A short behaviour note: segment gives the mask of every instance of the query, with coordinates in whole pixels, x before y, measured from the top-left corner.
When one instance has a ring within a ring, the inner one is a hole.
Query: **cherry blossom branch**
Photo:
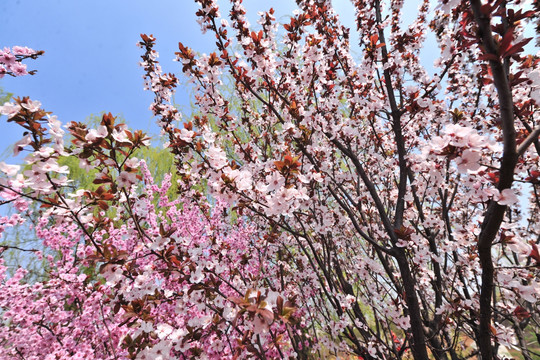
[[[37,252],[40,250],[34,249],[26,249],[15,246],[9,245],[4,245],[0,244],[0,248],[2,251],[0,252],[0,256],[2,252],[8,249],[12,249],[25,252]]]
[[[478,25],[478,36],[480,44],[484,46],[487,54],[491,55],[489,62],[498,96],[502,127],[503,143],[503,155],[501,161],[500,173],[498,187],[499,191],[511,188],[514,176],[514,170],[517,162],[518,154],[516,148],[516,133],[514,125],[513,107],[513,100],[507,73],[504,66],[499,59],[498,47],[492,35],[491,20],[491,12],[495,9],[487,10],[482,4],[480,0],[469,0],[475,20]],[[491,252],[493,240],[498,232],[507,207],[495,201],[491,201],[483,221],[478,239],[478,249],[482,270],[482,286],[480,298],[479,347],[482,358],[489,359],[493,358],[493,349],[491,339],[491,321],[492,315],[491,302],[494,284],[494,267]]]
[[[527,137],[522,143],[518,145],[517,152],[518,156],[523,156],[526,151],[531,144],[537,141],[539,136],[540,136],[540,126],[537,126]]]

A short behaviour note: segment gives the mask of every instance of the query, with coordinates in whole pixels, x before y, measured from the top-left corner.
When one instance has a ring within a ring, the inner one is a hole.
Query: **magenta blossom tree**
[[[113,116],[106,113],[97,129],[88,129],[85,124],[68,123],[72,146],[64,148],[64,131],[59,121],[41,108],[39,101],[17,98],[0,108],[1,113],[26,130],[24,137],[14,145],[14,152],[28,151],[25,168],[0,162],[0,169],[5,175],[0,181],[1,197],[19,212],[3,218],[0,230],[25,223],[24,215],[32,201],[40,206],[37,223],[32,225],[36,235],[54,255],[47,255],[46,282],[29,283],[25,280],[26,270],[20,267],[12,277],[6,277],[6,269],[0,257],[0,310],[2,314],[0,333],[1,359],[59,359],[134,359],[205,358],[294,357],[295,346],[306,347],[308,343],[301,320],[303,311],[296,307],[294,295],[276,291],[280,287],[264,275],[275,271],[275,255],[267,243],[271,237],[257,225],[243,217],[232,219],[221,201],[198,201],[195,193],[169,199],[171,176],[167,175],[161,184],[155,184],[145,162],[132,156],[136,150],[149,144],[149,139],[140,131],[130,132],[124,124],[116,124]],[[68,167],[59,165],[59,159],[66,156],[78,158],[82,168],[98,170],[93,189],[74,189],[70,184]],[[11,246],[0,247],[3,252]]]

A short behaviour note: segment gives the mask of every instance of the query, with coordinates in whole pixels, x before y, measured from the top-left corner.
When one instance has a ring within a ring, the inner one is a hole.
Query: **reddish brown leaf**
[[[540,253],[538,248],[536,244],[532,239],[529,243],[531,245],[532,249],[529,255],[529,257],[530,257],[535,260],[537,265],[539,265],[540,263]]]
[[[522,321],[530,317],[531,315],[527,310],[522,307],[518,305],[514,310],[513,313],[518,319],[520,321]]]

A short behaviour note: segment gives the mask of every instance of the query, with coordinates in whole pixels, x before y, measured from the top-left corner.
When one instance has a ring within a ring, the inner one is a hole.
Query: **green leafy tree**
[[[13,93],[6,92],[3,88],[0,87],[0,104],[4,104],[4,103],[9,101],[13,95]]]

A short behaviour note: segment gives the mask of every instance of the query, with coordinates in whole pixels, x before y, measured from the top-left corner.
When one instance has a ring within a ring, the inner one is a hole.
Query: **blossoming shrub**
[[[64,148],[64,131],[56,117],[41,109],[40,102],[16,98],[14,102],[2,105],[0,111],[27,131],[23,138],[15,144],[14,152],[30,151],[25,160],[30,170],[21,170],[20,166],[0,164],[4,177],[0,179],[1,197],[19,211],[27,211],[30,201],[40,205],[37,224],[32,225],[36,235],[57,256],[47,255],[47,281],[30,283],[25,280],[25,270],[21,268],[11,277],[6,277],[6,266],[0,266],[0,309],[2,316],[0,331],[0,359],[115,358],[216,358],[283,357],[295,353],[290,339],[297,343],[303,340],[300,317],[292,292],[282,291],[275,280],[268,277],[277,267],[276,249],[267,242],[270,235],[243,216],[231,218],[223,202],[209,202],[196,193],[170,198],[171,176],[167,174],[161,184],[155,184],[145,162],[132,156],[135,151],[149,145],[144,133],[130,131],[106,113],[97,129],[89,129],[82,123],[68,123],[72,146]],[[66,156],[78,158],[82,168],[97,170],[93,189],[73,189],[70,185],[68,168],[58,164],[59,159]],[[2,219],[2,227],[23,224],[25,218],[18,213]]]
[[[56,161],[59,154],[68,154],[58,140],[52,148],[46,146],[56,134],[34,125],[27,145],[39,149],[26,159],[33,164],[33,171],[22,174],[11,173],[11,168],[4,165],[3,170],[12,176],[1,185],[9,195],[41,202],[43,213],[35,227],[36,235],[59,256],[48,256],[48,281],[31,284],[24,282],[25,269],[19,269],[14,277],[6,278],[3,266],[0,298],[3,320],[0,330],[0,344],[4,349],[0,358],[131,358],[187,358],[204,355],[211,358],[285,355],[293,351],[288,336],[297,336],[298,311],[285,292],[275,292],[277,286],[264,275],[275,271],[275,251],[257,227],[242,217],[232,221],[221,202],[205,205],[185,197],[168,198],[167,193],[171,185],[169,176],[159,185],[155,184],[144,162],[129,156],[137,147],[144,146],[146,139],[141,133],[132,134],[122,125],[115,125],[113,116],[105,115],[99,129],[87,129],[81,124],[70,124],[74,145],[68,156],[76,156],[100,171],[94,182],[100,185],[95,191],[80,189],[70,194],[69,182],[53,176],[57,169]],[[29,110],[24,106],[28,100],[19,100],[20,112],[10,117],[16,121],[32,123],[43,111],[37,108]],[[44,122],[51,123],[51,119],[40,118]]]

